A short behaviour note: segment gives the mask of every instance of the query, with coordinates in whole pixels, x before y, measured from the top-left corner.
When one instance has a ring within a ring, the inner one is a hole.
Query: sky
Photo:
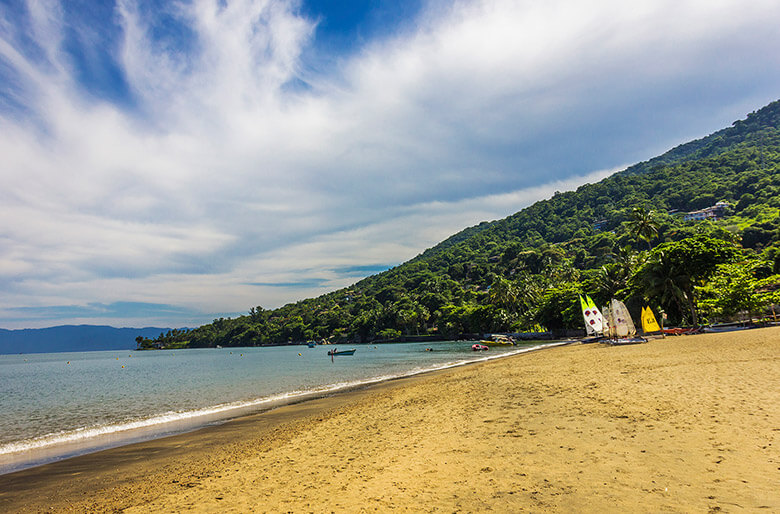
[[[246,312],[253,306],[271,308],[338,289],[407,260],[466,227],[507,216],[558,191],[570,190],[724,127],[780,97],[780,3],[775,0],[545,0],[410,0],[167,0],[0,0],[0,327],[10,329],[73,324],[190,327]]]

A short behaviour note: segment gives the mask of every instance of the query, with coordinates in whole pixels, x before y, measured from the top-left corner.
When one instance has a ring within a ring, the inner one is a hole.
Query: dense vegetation
[[[635,314],[643,303],[665,311],[673,324],[694,324],[762,314],[777,301],[780,264],[780,100],[703,139],[682,145],[656,158],[634,166],[594,184],[586,184],[572,192],[558,193],[505,219],[468,228],[400,266],[365,279],[348,288],[271,310],[253,306],[245,317],[220,319],[191,331],[173,331],[154,340],[139,341],[139,346],[250,346],[327,339],[334,341],[368,341],[429,334],[450,338],[466,333],[528,331],[541,324],[553,330],[583,327],[577,294],[586,291],[601,305],[611,297],[623,299]],[[685,221],[682,214],[712,206],[727,201],[723,217],[715,221]]]

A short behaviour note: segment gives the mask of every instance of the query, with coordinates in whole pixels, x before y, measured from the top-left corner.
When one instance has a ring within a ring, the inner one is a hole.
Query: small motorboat
[[[703,327],[703,332],[708,333],[718,333],[751,329],[759,327],[754,325],[750,325],[742,323],[724,323],[720,324],[713,324],[709,326]]]
[[[341,350],[335,349],[328,351],[328,356],[332,356],[353,355],[355,353],[356,349],[352,348],[354,349],[345,350]]]
[[[489,350],[489,347],[483,344],[476,343],[471,347],[473,351],[485,351]]]
[[[488,346],[514,346],[514,340],[507,336],[499,334],[493,334],[487,339],[480,341],[480,344]]]
[[[664,328],[662,332],[666,335],[671,335],[675,336],[684,335],[693,335],[701,332],[701,328],[698,327],[686,328],[671,327],[673,328]]]

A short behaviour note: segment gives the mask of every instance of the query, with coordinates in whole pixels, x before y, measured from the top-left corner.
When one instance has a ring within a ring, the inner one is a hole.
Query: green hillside
[[[167,334],[154,341],[162,346],[248,346],[318,339],[363,342],[406,335],[456,337],[461,334],[528,330],[539,324],[554,329],[582,327],[576,293],[585,291],[602,304],[615,295],[637,312],[643,303],[666,311],[672,324],[691,324],[762,314],[775,300],[780,254],[780,100],[707,137],[681,145],[660,156],[634,166],[598,182],[542,200],[505,219],[468,228],[400,266],[360,281],[351,287],[272,310],[252,308],[247,316],[219,320],[194,330]],[[729,204],[716,209],[718,220],[684,220],[686,213],[716,206],[719,201]]]

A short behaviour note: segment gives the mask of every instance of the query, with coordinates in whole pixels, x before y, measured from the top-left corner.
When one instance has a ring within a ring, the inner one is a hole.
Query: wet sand
[[[780,327],[740,332],[669,338],[634,346],[575,345],[405,379],[290,406],[191,433],[87,455],[0,477],[0,511],[147,512],[313,512],[428,511],[701,512],[780,512]]]

